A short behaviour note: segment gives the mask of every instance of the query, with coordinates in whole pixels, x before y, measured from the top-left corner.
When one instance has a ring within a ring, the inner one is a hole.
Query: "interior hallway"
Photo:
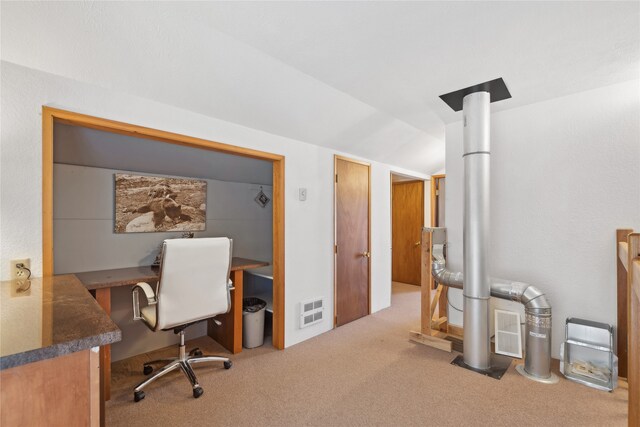
[[[195,370],[205,393],[200,399],[194,399],[188,382],[182,373],[175,372],[148,387],[144,401],[134,404],[132,388],[143,379],[142,362],[146,357],[171,356],[177,353],[177,348],[166,349],[114,363],[112,400],[107,403],[106,419],[109,426],[221,425],[228,426],[266,425],[270,426],[301,425],[341,426],[346,425],[499,425],[626,426],[627,391],[620,388],[612,393],[599,391],[562,379],[558,385],[537,384],[519,375],[512,366],[502,380],[498,381],[449,365],[454,355],[408,341],[408,330],[419,330],[420,287],[394,283],[391,307],[281,351],[266,345],[231,357],[235,365],[228,371],[217,365],[202,365]],[[226,353],[219,345],[206,336],[191,342],[208,353]]]

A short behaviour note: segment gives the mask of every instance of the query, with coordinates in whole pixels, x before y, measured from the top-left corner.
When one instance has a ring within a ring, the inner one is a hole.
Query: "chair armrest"
[[[144,282],[139,282],[133,287],[132,292],[132,299],[134,316],[134,320],[141,320],[139,295],[139,290],[142,290],[144,293],[147,301],[147,305],[155,305],[157,302],[156,296],[153,290],[149,284]]]

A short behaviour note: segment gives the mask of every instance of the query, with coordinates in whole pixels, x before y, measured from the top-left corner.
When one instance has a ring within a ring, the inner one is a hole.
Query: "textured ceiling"
[[[320,2],[215,4],[215,13],[202,19],[214,25],[216,29],[243,41],[296,68],[387,113],[427,132],[431,131],[439,120],[449,123],[461,119],[461,113],[455,113],[437,97],[442,94],[500,77],[504,79],[514,98],[492,105],[493,112],[638,78],[640,74],[640,2],[546,2],[495,1],[455,2]]]
[[[224,2],[2,3],[1,55],[3,60],[144,97],[260,130],[335,149],[429,174],[444,167],[444,124],[461,119],[439,99],[438,95],[502,76],[514,97],[491,106],[497,111],[637,78],[640,70],[640,2]]]

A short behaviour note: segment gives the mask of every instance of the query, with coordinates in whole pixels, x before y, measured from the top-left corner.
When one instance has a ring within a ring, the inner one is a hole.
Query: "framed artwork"
[[[192,231],[202,231],[206,229],[206,210],[207,184],[205,180],[115,173],[115,220],[114,229],[115,233],[160,232],[175,231],[179,232]]]

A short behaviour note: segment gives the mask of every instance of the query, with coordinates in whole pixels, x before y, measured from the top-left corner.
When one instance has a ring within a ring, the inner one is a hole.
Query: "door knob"
[[[414,246],[418,246],[422,243],[419,241],[415,243]]]
[[[366,251],[361,254],[363,257],[370,258],[370,252]]]

